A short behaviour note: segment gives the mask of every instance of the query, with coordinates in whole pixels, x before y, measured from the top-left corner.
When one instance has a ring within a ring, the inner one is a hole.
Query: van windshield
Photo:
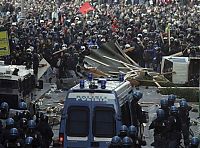
[[[89,130],[89,109],[88,107],[80,106],[72,106],[71,108],[70,106],[67,112],[68,115],[66,127],[67,131],[67,135],[69,136],[76,137],[84,137],[88,136]]]
[[[114,136],[115,134],[116,136],[115,119],[115,112],[113,108],[109,107],[97,107],[94,109],[93,126],[93,134],[95,137],[99,137],[110,138]]]

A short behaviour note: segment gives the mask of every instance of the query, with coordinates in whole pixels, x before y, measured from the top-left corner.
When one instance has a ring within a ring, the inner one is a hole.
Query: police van
[[[26,66],[20,65],[4,65],[4,61],[0,61],[0,105],[2,102],[6,102],[9,104],[9,108],[16,109],[18,108],[18,104],[22,101],[26,102],[29,105],[33,98],[33,93],[36,86],[35,77],[33,73],[33,69],[26,69]]]
[[[133,90],[131,85],[129,81],[124,81],[122,77],[118,79],[96,79],[81,80],[79,84],[69,90],[65,101],[64,108],[62,113],[59,134],[59,140],[65,148],[86,148],[95,147],[104,148],[108,147],[110,141],[113,136],[117,135],[122,124],[131,125],[132,120],[131,117],[131,108],[130,104],[132,97]]]

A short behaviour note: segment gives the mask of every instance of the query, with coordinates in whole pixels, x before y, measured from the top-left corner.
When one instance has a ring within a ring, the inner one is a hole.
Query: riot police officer
[[[41,148],[42,146],[42,139],[41,135],[36,129],[36,122],[33,120],[29,120],[28,123],[28,130],[26,135],[32,137],[33,137],[33,147],[36,148]]]
[[[178,110],[179,109],[175,106],[171,106],[170,111],[170,115],[168,119],[167,126],[168,133],[167,136],[168,136],[167,138],[169,146],[169,148],[175,148],[179,146],[181,138],[181,121],[179,117]]]
[[[9,114],[9,107],[8,103],[4,102],[2,102],[0,108],[0,119],[7,119]]]
[[[186,100],[181,100],[179,103],[180,108],[179,106],[178,110],[179,108],[179,115],[181,122],[181,130],[183,135],[184,141],[185,148],[186,147],[190,146],[189,145],[189,129],[190,121],[189,112],[191,108],[187,103]]]
[[[32,118],[31,114],[29,110],[24,110],[21,115],[21,118],[27,118],[25,119],[30,120]]]
[[[15,128],[11,128],[9,132],[9,136],[7,140],[6,140],[4,145],[5,147],[6,148],[23,148],[23,144],[22,140],[18,138],[18,134],[19,134],[17,129]]]
[[[39,123],[41,119],[44,114],[43,112],[38,111],[36,114],[36,124],[38,124]]]
[[[52,130],[49,124],[48,123],[48,117],[45,115],[44,114],[41,118],[40,122],[38,124],[37,128],[40,133],[42,137],[43,145],[44,148],[49,148],[50,144],[51,144],[53,135],[54,135]]]
[[[160,100],[160,105],[161,107],[160,108],[164,110],[165,115],[165,119],[167,119],[169,116],[169,110],[168,103],[168,99],[164,98]]]
[[[141,148],[138,138],[137,128],[133,125],[131,125],[130,127],[129,125],[128,132],[128,136],[132,139],[133,143],[133,147],[140,148]]]
[[[149,126],[149,130],[152,129],[154,129],[154,141],[153,146],[156,148],[167,148],[167,141],[166,143],[167,137],[166,138],[167,131],[166,129],[167,125],[167,121],[165,119],[165,113],[163,109],[158,109],[156,113],[157,113],[157,117],[156,119],[152,121],[151,125]]]
[[[12,118],[8,118],[7,120],[6,118],[6,126],[2,131],[2,139],[1,140],[3,145],[5,142],[9,137],[9,132],[11,128],[14,128],[14,124],[15,124],[14,120]]]
[[[200,142],[199,138],[195,137],[194,136],[191,140],[190,144],[190,148],[199,148],[199,144]]]
[[[143,95],[140,91],[136,91],[134,92],[133,93],[133,100],[131,102],[131,108],[133,123],[133,125],[137,127],[138,128],[141,123],[142,125],[142,117],[143,119],[142,113],[142,109],[140,105],[139,106],[138,102],[143,96]]]
[[[27,121],[28,122],[26,118],[21,118],[19,121],[19,126],[18,124],[19,129],[18,127],[19,136],[20,138],[25,139],[27,130],[27,123],[28,125]]]
[[[123,138],[122,141],[122,148],[132,148],[133,146],[133,142],[131,138],[127,136]]]
[[[143,93],[139,91],[134,91],[133,94],[133,98],[131,102],[131,112],[133,121],[133,125],[137,128],[137,130],[143,126],[144,118],[142,108],[138,102],[143,96]],[[144,146],[146,145],[146,141],[143,138],[143,133],[140,134],[142,135],[138,135],[138,139],[140,144]]]
[[[111,141],[111,142],[109,146],[109,148],[121,148],[122,146],[122,141],[120,137],[118,136],[114,136]]]
[[[128,129],[126,125],[122,125],[120,128],[120,130],[119,137],[123,139],[126,135],[127,137]]]

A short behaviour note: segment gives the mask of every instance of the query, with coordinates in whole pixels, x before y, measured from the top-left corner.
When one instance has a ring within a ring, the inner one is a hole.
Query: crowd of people
[[[191,108],[185,99],[181,99],[179,103],[179,107],[176,107],[174,103],[176,102],[176,96],[174,95],[169,95],[167,100],[166,98],[160,100],[160,107],[157,111],[157,116],[152,122],[149,127],[149,130],[154,129],[154,142],[150,145],[156,148],[178,148],[182,146],[182,147],[187,148],[198,148],[199,146],[200,141],[198,137],[194,137],[194,135],[190,130],[190,121],[189,112]],[[110,145],[109,148],[140,148],[144,143],[145,142],[141,142],[141,139],[138,131],[138,127],[134,125],[132,125],[128,127],[126,125],[122,125],[120,131],[118,135],[113,137]]]
[[[1,30],[7,30],[9,34],[11,54],[2,58],[8,63],[17,64],[24,64],[32,61],[37,69],[38,59],[45,58],[57,72],[58,77],[63,77],[63,75],[72,75],[70,74],[65,74],[66,70],[71,70],[76,73],[78,67],[83,64],[84,56],[90,54],[90,50],[94,48],[100,48],[103,43],[111,41],[115,41],[119,43],[124,52],[137,62],[140,66],[153,68],[157,71],[160,71],[160,65],[162,56],[180,52],[185,56],[198,56],[199,46],[199,8],[198,2],[194,1],[190,3],[188,2],[184,4],[181,2],[173,1],[166,3],[160,2],[156,2],[149,4],[138,5],[139,2],[134,2],[134,5],[119,2],[107,3],[100,4],[96,2],[92,3],[95,10],[89,12],[85,15],[81,14],[79,10],[81,3],[73,2],[65,2],[59,1],[58,3],[49,1],[28,1],[25,6],[25,18],[21,17],[21,10],[20,5],[14,5],[12,0],[5,1],[0,5],[1,17]],[[32,53],[31,58],[29,53]],[[69,62],[69,64],[64,63]]]
[[[25,102],[21,102],[19,105],[19,109],[12,118],[9,110],[9,106],[6,102],[2,102],[0,106],[0,148],[49,148],[49,147],[52,142],[53,132],[51,128],[48,123],[48,116],[41,112],[37,112],[36,115],[31,115],[29,111],[27,110],[27,106]]]

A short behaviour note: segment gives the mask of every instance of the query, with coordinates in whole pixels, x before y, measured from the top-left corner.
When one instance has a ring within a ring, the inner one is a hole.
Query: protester
[[[52,68],[57,67],[60,69],[60,77],[71,75],[77,75],[76,71],[76,67],[79,63],[79,59],[82,58],[82,49],[87,50],[87,49],[100,48],[102,43],[113,40],[118,42],[128,55],[142,66],[153,68],[158,72],[160,69],[161,56],[169,55],[178,52],[183,52],[184,55],[189,56],[198,56],[199,36],[200,34],[198,25],[199,7],[195,1],[186,6],[182,4],[189,4],[189,2],[166,1],[150,1],[146,2],[138,1],[126,1],[126,5],[118,4],[118,2],[108,6],[107,3],[92,3],[91,11],[86,15],[81,13],[79,10],[81,3],[67,2],[60,2],[57,4],[54,2],[44,1],[34,1],[34,3],[25,2],[25,19],[21,19],[22,11],[17,2],[9,1],[2,2],[1,9],[1,25],[3,29],[8,31],[10,41],[11,55],[2,58],[9,64],[26,64],[28,69],[33,64],[35,75],[37,72],[39,58],[44,58],[50,63]],[[57,66],[58,58],[59,56],[64,62],[69,61],[72,67],[67,67],[61,63]],[[145,3],[147,5],[133,5],[131,4]],[[63,70],[68,71],[66,75],[62,75]],[[66,57],[68,53],[76,56],[69,56],[67,60]],[[57,52],[64,49],[71,49],[61,52]],[[56,52],[57,54],[52,54]]]

